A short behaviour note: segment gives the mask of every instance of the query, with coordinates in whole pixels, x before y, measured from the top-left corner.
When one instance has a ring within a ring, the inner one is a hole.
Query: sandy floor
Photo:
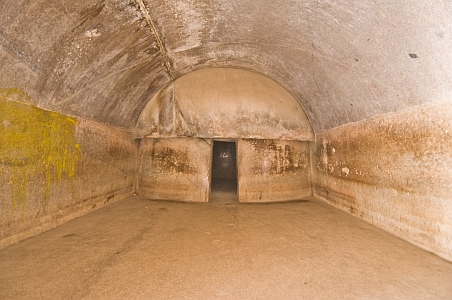
[[[137,196],[131,197],[0,251],[0,299],[399,299],[452,299],[452,264],[312,198],[297,202],[273,204],[238,204],[230,193],[217,192],[211,203],[199,204],[153,201]]]

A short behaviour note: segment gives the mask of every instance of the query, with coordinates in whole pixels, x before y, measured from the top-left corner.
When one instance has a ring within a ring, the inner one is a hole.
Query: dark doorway
[[[212,175],[211,190],[212,194],[211,201],[216,197],[212,197],[215,193],[219,194],[223,194],[223,196],[237,196],[237,173],[236,150],[236,142],[214,141],[213,145],[212,162]]]

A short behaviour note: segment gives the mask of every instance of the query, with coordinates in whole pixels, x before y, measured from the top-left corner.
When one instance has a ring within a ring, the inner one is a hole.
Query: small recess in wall
[[[409,56],[412,58],[418,58],[418,55],[414,53],[409,53]]]

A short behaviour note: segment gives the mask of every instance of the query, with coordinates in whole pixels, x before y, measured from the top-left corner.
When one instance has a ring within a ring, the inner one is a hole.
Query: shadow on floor
[[[238,199],[237,186],[237,179],[212,179],[211,186],[211,192],[209,200],[210,203],[221,204],[239,203]]]

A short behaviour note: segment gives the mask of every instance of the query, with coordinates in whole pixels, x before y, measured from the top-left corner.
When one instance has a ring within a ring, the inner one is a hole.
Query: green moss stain
[[[15,211],[20,203],[23,216],[25,209],[27,184],[35,175],[45,174],[45,186],[42,205],[43,210],[47,206],[50,195],[51,182],[65,177],[70,178],[75,174],[80,156],[80,148],[75,139],[75,129],[76,119],[61,114],[43,110],[28,104],[30,97],[21,90],[10,88],[8,89],[0,89],[0,171],[9,174]]]

